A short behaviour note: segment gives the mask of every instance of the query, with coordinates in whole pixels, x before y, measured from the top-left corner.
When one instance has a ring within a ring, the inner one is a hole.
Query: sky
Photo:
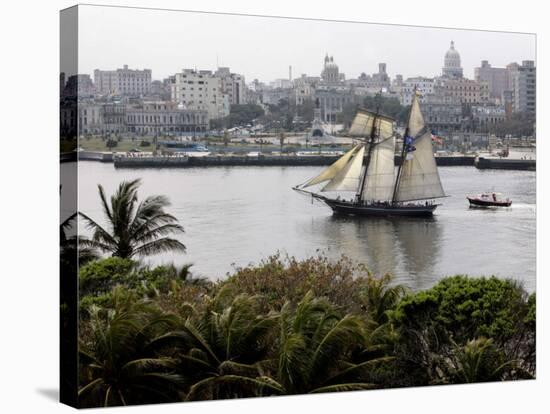
[[[461,57],[465,76],[473,79],[475,67],[480,66],[481,60],[488,60],[493,67],[503,67],[509,63],[535,59],[535,35],[514,33],[418,27],[380,24],[339,22],[186,12],[108,7],[85,5],[79,7],[79,73],[93,74],[93,69],[112,70],[127,64],[132,69],[151,68],[153,79],[161,79],[187,68],[215,70],[217,66],[230,67],[231,71],[245,75],[246,83],[256,79],[265,82],[280,78],[288,78],[291,65],[293,79],[304,73],[310,76],[320,76],[325,55],[331,56],[348,79],[357,77],[363,72],[370,74],[378,71],[378,62],[386,62],[388,75],[402,74],[405,78],[415,76],[433,77],[441,74],[444,56],[452,39]]]

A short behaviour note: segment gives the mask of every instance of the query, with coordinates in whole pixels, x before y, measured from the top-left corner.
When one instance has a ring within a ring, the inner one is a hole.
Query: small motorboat
[[[481,207],[509,207],[512,205],[512,201],[508,198],[504,198],[503,193],[493,192],[488,192],[473,196],[467,196],[470,206]]]

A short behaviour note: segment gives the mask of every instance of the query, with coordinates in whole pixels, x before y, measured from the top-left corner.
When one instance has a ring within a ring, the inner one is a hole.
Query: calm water
[[[443,276],[462,273],[473,275],[496,275],[520,280],[529,291],[535,290],[535,199],[535,173],[519,171],[481,171],[471,167],[440,167],[441,179],[449,198],[444,199],[433,219],[364,219],[335,217],[329,208],[291,190],[291,186],[303,182],[320,171],[321,167],[223,167],[196,169],[163,169],[115,170],[112,164],[81,162],[79,173],[80,188],[79,209],[103,223],[96,186],[100,182],[110,195],[120,181],[142,177],[140,196],[166,194],[173,204],[168,210],[179,219],[187,232],[180,238],[189,249],[185,255],[160,255],[149,259],[152,263],[173,262],[178,264],[192,262],[196,273],[214,279],[223,277],[235,267],[254,263],[279,250],[301,258],[323,252],[333,258],[344,254],[364,263],[376,274],[392,273],[397,281],[415,289],[428,288]],[[513,208],[492,210],[470,209],[464,195],[493,189],[513,198]]]

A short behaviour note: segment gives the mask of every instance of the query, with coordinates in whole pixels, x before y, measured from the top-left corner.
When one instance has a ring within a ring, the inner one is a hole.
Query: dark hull
[[[433,215],[433,211],[437,208],[436,204],[425,206],[421,205],[411,206],[384,206],[362,205],[323,198],[323,201],[332,209],[335,214],[340,214],[362,216],[384,217],[393,216],[416,217],[430,217]]]
[[[479,200],[481,199],[467,197],[468,200],[471,206],[486,207],[507,207],[511,206],[512,202],[511,201],[501,202],[492,201],[484,200]]]

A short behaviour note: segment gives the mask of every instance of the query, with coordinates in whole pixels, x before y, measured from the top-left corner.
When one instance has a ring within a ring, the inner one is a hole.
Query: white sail
[[[301,188],[306,188],[329,180],[333,179],[341,170],[345,168],[348,162],[359,147],[359,145],[354,147],[326,169],[322,171],[319,175],[313,178],[301,186]]]
[[[390,118],[364,110],[360,109],[356,115],[349,130],[348,135],[355,137],[362,137],[368,140],[372,131],[372,127],[373,119],[377,119],[376,129],[377,128],[376,134],[383,138],[387,138],[393,135],[393,120]]]
[[[357,191],[359,186],[362,167],[364,155],[365,147],[361,146],[359,150],[343,169],[339,171],[333,179],[327,183],[327,185],[321,189],[322,192],[331,191]]]
[[[444,197],[445,193],[442,187],[433,152],[431,134],[429,131],[425,130],[425,123],[420,108],[417,95],[415,95],[412,104],[409,122],[408,126],[409,130],[409,136],[415,138],[413,145],[416,149],[414,151],[406,153],[406,158],[402,164],[395,201],[407,201],[432,198]]]
[[[395,150],[395,138],[393,135],[388,138],[379,138],[372,151],[370,157],[367,174],[363,183],[363,189],[361,197],[363,201],[388,201],[392,199],[395,182],[394,154]]]

